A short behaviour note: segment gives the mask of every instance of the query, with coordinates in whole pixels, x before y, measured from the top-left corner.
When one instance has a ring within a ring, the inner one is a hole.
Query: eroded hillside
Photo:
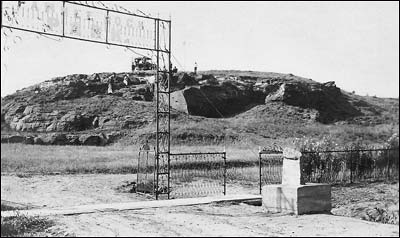
[[[175,74],[171,81],[173,93],[171,95],[173,140],[177,143],[204,143],[248,141],[259,143],[267,138],[273,140],[306,136],[317,137],[327,133],[348,134],[347,141],[363,136],[363,128],[369,140],[373,141],[382,139],[398,127],[398,99],[387,99],[372,97],[363,97],[346,92],[337,87],[334,82],[320,83],[290,74],[286,74],[244,71],[206,71],[197,75],[182,73]],[[112,84],[112,94],[108,89],[111,73],[102,73],[90,75],[78,74],[55,78],[24,89],[1,99],[2,142],[21,142],[33,144],[70,144],[105,145],[119,140],[126,143],[134,143],[141,140],[154,138],[154,106],[153,102],[154,88],[154,76],[149,73],[118,73]]]

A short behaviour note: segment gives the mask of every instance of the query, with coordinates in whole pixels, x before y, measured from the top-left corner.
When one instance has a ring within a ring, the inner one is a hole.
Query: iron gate
[[[154,151],[140,151],[139,155],[137,171],[137,193],[146,194],[158,199],[166,199],[181,198],[198,197],[221,194],[226,194],[226,152],[196,153],[182,153],[170,154],[170,160],[159,163],[157,171],[157,160]],[[165,176],[158,176],[157,182],[157,174],[162,172]]]
[[[283,157],[283,153],[278,151],[260,151],[259,154],[259,191],[261,195],[262,187],[263,185],[272,184],[281,184],[282,180],[282,173]]]
[[[136,192],[138,193],[145,194],[153,196],[155,195],[155,175],[156,177],[155,170],[155,151],[153,150],[140,150],[139,152],[137,168],[137,175]]]
[[[197,197],[221,194],[226,194],[226,152],[217,153],[187,153],[171,154],[170,168],[171,174],[171,198],[178,198]]]

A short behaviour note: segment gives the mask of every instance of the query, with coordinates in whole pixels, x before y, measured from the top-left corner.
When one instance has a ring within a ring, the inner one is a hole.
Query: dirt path
[[[17,203],[22,203],[34,207],[63,207],[80,205],[103,203],[126,202],[146,200],[143,196],[138,196],[134,193],[123,193],[116,190],[119,186],[126,184],[135,180],[134,175],[112,174],[96,174],[92,175],[62,175],[40,176],[25,177],[9,176],[1,176],[1,200],[4,200]]]
[[[244,204],[211,204],[204,205],[168,208],[148,209],[115,213],[83,214],[85,215],[56,217],[57,226],[52,229],[55,233],[63,230],[63,234],[79,236],[193,236],[394,236],[399,236],[399,227],[395,225],[390,225],[368,222],[352,218],[329,215],[278,216],[266,214],[261,207]]]

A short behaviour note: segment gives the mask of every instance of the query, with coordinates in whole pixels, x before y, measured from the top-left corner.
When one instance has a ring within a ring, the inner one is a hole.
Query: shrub
[[[1,237],[5,237],[28,236],[34,236],[41,235],[37,233],[44,232],[55,223],[47,219],[38,217],[30,217],[22,215],[17,215],[12,217],[1,217]]]
[[[326,136],[319,140],[304,138],[295,140],[295,144],[298,149],[303,152],[302,161],[303,172],[307,182],[319,182],[340,183],[344,182],[369,179],[385,179],[397,177],[399,175],[395,171],[399,164],[399,138],[397,134],[393,134],[386,142],[381,150],[368,150],[376,148],[364,144],[359,140],[339,148],[332,137]],[[382,150],[387,148],[396,150]]]

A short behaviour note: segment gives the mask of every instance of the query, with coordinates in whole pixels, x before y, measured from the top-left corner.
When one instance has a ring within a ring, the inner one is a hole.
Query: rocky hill
[[[237,142],[251,139],[256,143],[268,139],[294,138],[300,136],[319,136],[316,132],[332,134],[332,126],[340,135],[342,130],[353,128],[353,135],[348,134],[348,140],[364,127],[371,140],[380,140],[398,126],[398,99],[386,99],[371,97],[362,97],[342,90],[336,86],[334,82],[320,83],[290,74],[286,74],[244,71],[206,71],[195,75],[182,72],[174,75],[171,82],[173,92],[171,96],[173,139],[176,143],[200,142],[211,143],[224,141]],[[154,89],[153,85],[154,77],[151,73],[118,73],[116,79],[112,83],[112,93],[107,92],[111,73],[102,73],[90,75],[78,74],[55,78],[18,91],[1,99],[1,117],[2,143],[13,142],[21,142],[33,144],[43,144],[104,145],[118,141],[128,143],[134,143],[141,140],[154,138],[154,105],[153,101]],[[378,133],[376,128],[385,128]]]

